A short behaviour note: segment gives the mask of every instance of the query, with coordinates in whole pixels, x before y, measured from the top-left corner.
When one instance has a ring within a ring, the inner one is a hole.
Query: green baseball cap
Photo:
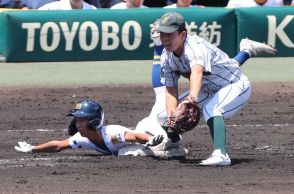
[[[166,33],[172,33],[179,29],[182,25],[185,25],[185,22],[183,16],[176,12],[167,12],[161,17],[159,22],[158,31]]]

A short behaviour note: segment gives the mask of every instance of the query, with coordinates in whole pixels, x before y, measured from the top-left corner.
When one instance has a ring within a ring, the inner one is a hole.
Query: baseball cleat
[[[248,50],[250,56],[257,56],[263,54],[270,54],[274,55],[277,51],[277,49],[276,49],[271,46],[267,45],[267,44],[254,41],[247,38],[246,39],[242,39],[240,43],[240,51]]]
[[[150,148],[154,155],[155,156],[161,158],[167,158],[180,157],[184,157],[188,155],[189,154],[189,150],[183,147],[172,147],[168,148],[165,150],[159,150],[153,149],[152,147]]]
[[[207,159],[206,160],[202,160],[200,163],[200,165],[211,166],[227,166],[231,165],[231,160],[228,154],[225,155],[221,153],[220,149],[217,149],[216,151],[215,149],[211,156]]]

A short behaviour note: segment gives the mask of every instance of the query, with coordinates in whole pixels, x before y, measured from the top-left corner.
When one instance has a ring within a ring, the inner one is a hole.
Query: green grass
[[[1,72],[0,83],[1,86],[23,86],[44,85],[48,86],[75,84],[79,85],[96,84],[113,84],[142,83],[151,83],[151,68],[150,61],[109,61],[105,62],[79,62],[37,63],[0,63]]]
[[[46,86],[69,85],[109,84],[146,84],[151,83],[151,77],[152,61],[114,61],[92,62],[78,62],[30,63],[0,63],[1,74],[0,79],[0,86]],[[294,58],[257,58],[255,59],[251,59],[244,64],[242,68],[245,74],[249,77],[251,81],[294,81]]]
[[[244,74],[248,76],[251,81],[294,81],[294,58],[255,58],[247,61],[242,67]]]

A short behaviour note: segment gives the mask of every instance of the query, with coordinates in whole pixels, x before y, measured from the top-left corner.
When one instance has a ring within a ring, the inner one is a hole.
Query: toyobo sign
[[[0,50],[6,61],[80,61],[107,60],[144,60],[153,58],[153,43],[150,37],[150,32],[152,23],[170,9],[133,9],[131,10],[83,10],[61,11],[39,11],[35,10],[27,11],[15,11],[5,12],[0,18],[0,25],[5,26],[6,31],[0,39],[5,44]],[[227,52],[231,56],[235,55],[236,45],[234,41],[236,39],[235,16],[234,10],[215,8],[208,8],[206,9],[200,9],[195,12],[194,9],[178,9],[176,10],[184,16],[188,33],[198,35]]]
[[[81,22],[75,21],[70,27],[67,22],[46,22],[42,25],[40,22],[26,23],[22,23],[22,27],[26,32],[27,36],[26,41],[26,52],[35,52],[35,44],[39,44],[41,49],[46,52],[54,52],[57,48],[61,46],[60,44],[64,44],[65,51],[72,51],[73,49],[74,39],[77,39],[78,44],[77,45],[81,50],[86,51],[91,51],[97,49],[99,41],[99,36],[101,33],[101,50],[116,50],[119,46],[120,43],[125,50],[133,50],[137,49],[140,45],[142,40],[142,29],[139,23],[135,21],[126,21],[123,25],[121,29],[121,33],[119,34],[119,24],[113,21],[109,21],[101,22],[101,27],[99,28],[97,24],[91,21]],[[132,37],[126,36],[131,33],[129,32],[134,30],[134,36]],[[87,33],[90,33],[91,39],[87,41]],[[65,41],[61,42],[62,36]]]

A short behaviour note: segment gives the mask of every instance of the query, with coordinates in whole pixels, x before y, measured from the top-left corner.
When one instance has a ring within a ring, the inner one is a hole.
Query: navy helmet
[[[83,118],[89,120],[88,127],[91,129],[99,128],[103,125],[104,121],[104,112],[101,106],[96,102],[92,100],[81,100],[81,101],[77,103],[74,109],[75,110],[70,111],[70,113],[66,115],[69,116],[73,116],[76,118]]]

